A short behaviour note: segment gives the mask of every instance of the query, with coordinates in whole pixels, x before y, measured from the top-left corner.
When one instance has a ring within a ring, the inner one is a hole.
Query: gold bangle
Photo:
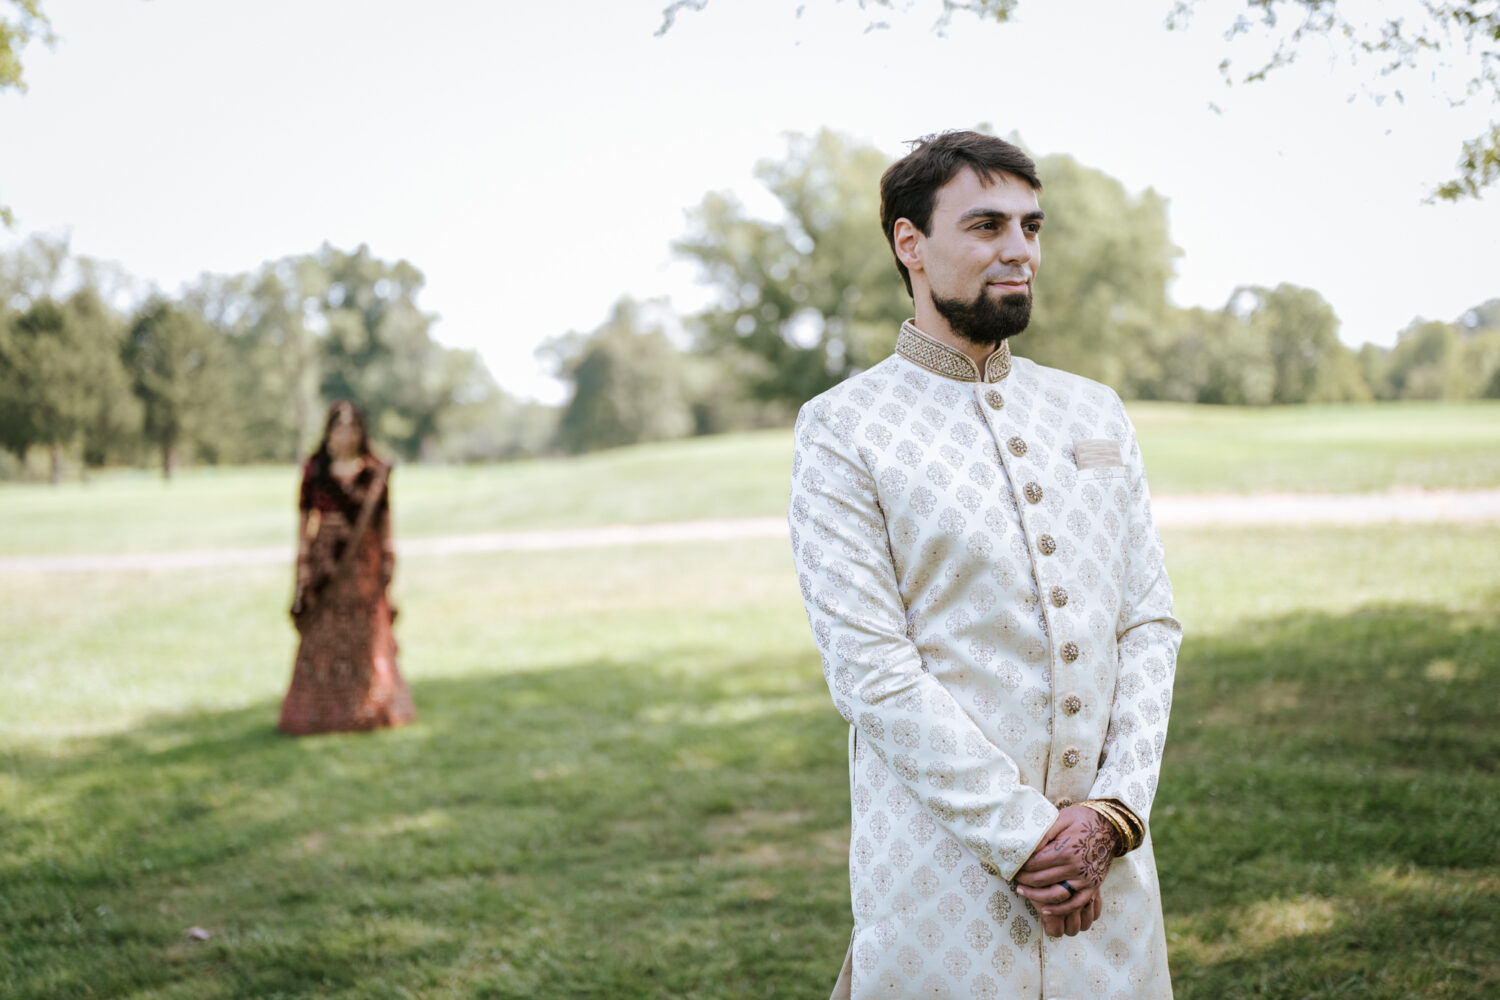
[[[1146,831],[1143,823],[1133,810],[1119,800],[1111,800],[1111,805],[1123,818],[1129,830],[1130,838],[1130,851],[1138,848],[1144,841]]]
[[[1108,800],[1087,800],[1079,804],[1089,807],[1105,818],[1115,829],[1119,837],[1120,846],[1119,857],[1139,847],[1144,840],[1144,828],[1133,812],[1121,804]]]
[[[1117,843],[1116,856],[1124,854],[1129,844],[1128,834],[1119,817],[1105,804],[1096,800],[1086,800],[1078,804],[1090,809],[1103,818],[1111,827],[1116,835]]]

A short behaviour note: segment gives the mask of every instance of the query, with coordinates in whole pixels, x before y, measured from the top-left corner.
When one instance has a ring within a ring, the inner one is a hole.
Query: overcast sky
[[[1492,108],[1451,108],[1440,88],[1405,85],[1405,104],[1359,97],[1360,80],[1316,44],[1296,66],[1261,85],[1226,88],[1217,68],[1224,55],[1254,55],[1222,41],[1235,0],[1206,0],[1189,31],[1162,27],[1171,0],[1021,0],[1018,19],[1003,26],[956,14],[945,38],[931,32],[939,0],[914,0],[906,12],[875,14],[848,0],[796,0],[715,0],[655,38],[665,0],[427,0],[46,0],[59,44],[26,51],[28,94],[0,96],[0,199],[18,218],[3,247],[34,233],[70,234],[74,253],[112,260],[170,293],[203,271],[236,272],[328,242],[414,263],[428,278],[420,304],[441,316],[433,334],[446,345],[479,348],[501,385],[519,394],[555,402],[562,391],[532,352],[547,337],[598,326],[617,296],[667,296],[684,312],[706,301],[693,269],[669,253],[690,209],[710,190],[733,189],[759,211],[775,211],[752,177],[755,161],[785,152],[784,134],[830,127],[900,156],[903,139],[987,121],[1001,134],[1017,133],[1036,154],[1067,153],[1139,190],[1151,186],[1169,199],[1172,236],[1183,252],[1171,293],[1176,304],[1220,307],[1236,285],[1293,282],[1319,290],[1336,308],[1345,342],[1389,344],[1413,317],[1448,319],[1500,292],[1500,190],[1481,202],[1422,204],[1432,186],[1452,176],[1460,141],[1479,132]],[[1416,0],[1392,0],[1374,9],[1399,10]],[[891,26],[866,32],[877,15]]]

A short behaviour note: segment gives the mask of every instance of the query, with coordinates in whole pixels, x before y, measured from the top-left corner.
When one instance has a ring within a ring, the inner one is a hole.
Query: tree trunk
[[[177,462],[177,450],[175,445],[171,444],[163,444],[162,449],[162,465],[164,480],[171,481]]]
[[[62,461],[60,447],[54,443],[49,449],[50,471],[50,484],[56,486],[60,484],[61,479]]]

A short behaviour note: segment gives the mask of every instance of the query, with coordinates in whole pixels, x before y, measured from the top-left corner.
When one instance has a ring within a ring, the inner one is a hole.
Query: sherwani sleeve
[[[803,408],[797,423],[790,508],[791,537],[802,595],[836,708],[855,729],[858,748],[872,750],[929,814],[996,874],[1010,880],[1029,857],[1056,818],[1057,810],[1040,791],[1021,782],[1017,763],[992,743],[940,682],[924,670],[919,650],[906,633],[906,616],[875,481],[847,432],[835,426],[818,400]]]
[[[1121,419],[1129,435],[1130,500],[1124,592],[1117,624],[1117,665],[1116,682],[1102,756],[1090,797],[1116,799],[1129,807],[1146,826],[1156,790],[1171,703],[1176,659],[1182,636],[1181,626],[1173,616],[1172,589],[1165,570],[1163,547],[1154,523],[1143,462],[1133,429],[1120,406]]]

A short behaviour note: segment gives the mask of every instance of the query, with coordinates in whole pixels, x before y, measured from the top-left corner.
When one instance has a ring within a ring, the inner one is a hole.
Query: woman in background
[[[370,449],[364,415],[353,403],[341,399],[331,405],[320,444],[304,465],[301,488],[296,590],[291,612],[300,636],[291,684],[281,708],[279,730],[294,735],[372,729],[403,724],[416,717],[411,695],[398,670],[392,626],[394,612],[386,594],[394,568],[388,483],[390,465],[379,460]]]

